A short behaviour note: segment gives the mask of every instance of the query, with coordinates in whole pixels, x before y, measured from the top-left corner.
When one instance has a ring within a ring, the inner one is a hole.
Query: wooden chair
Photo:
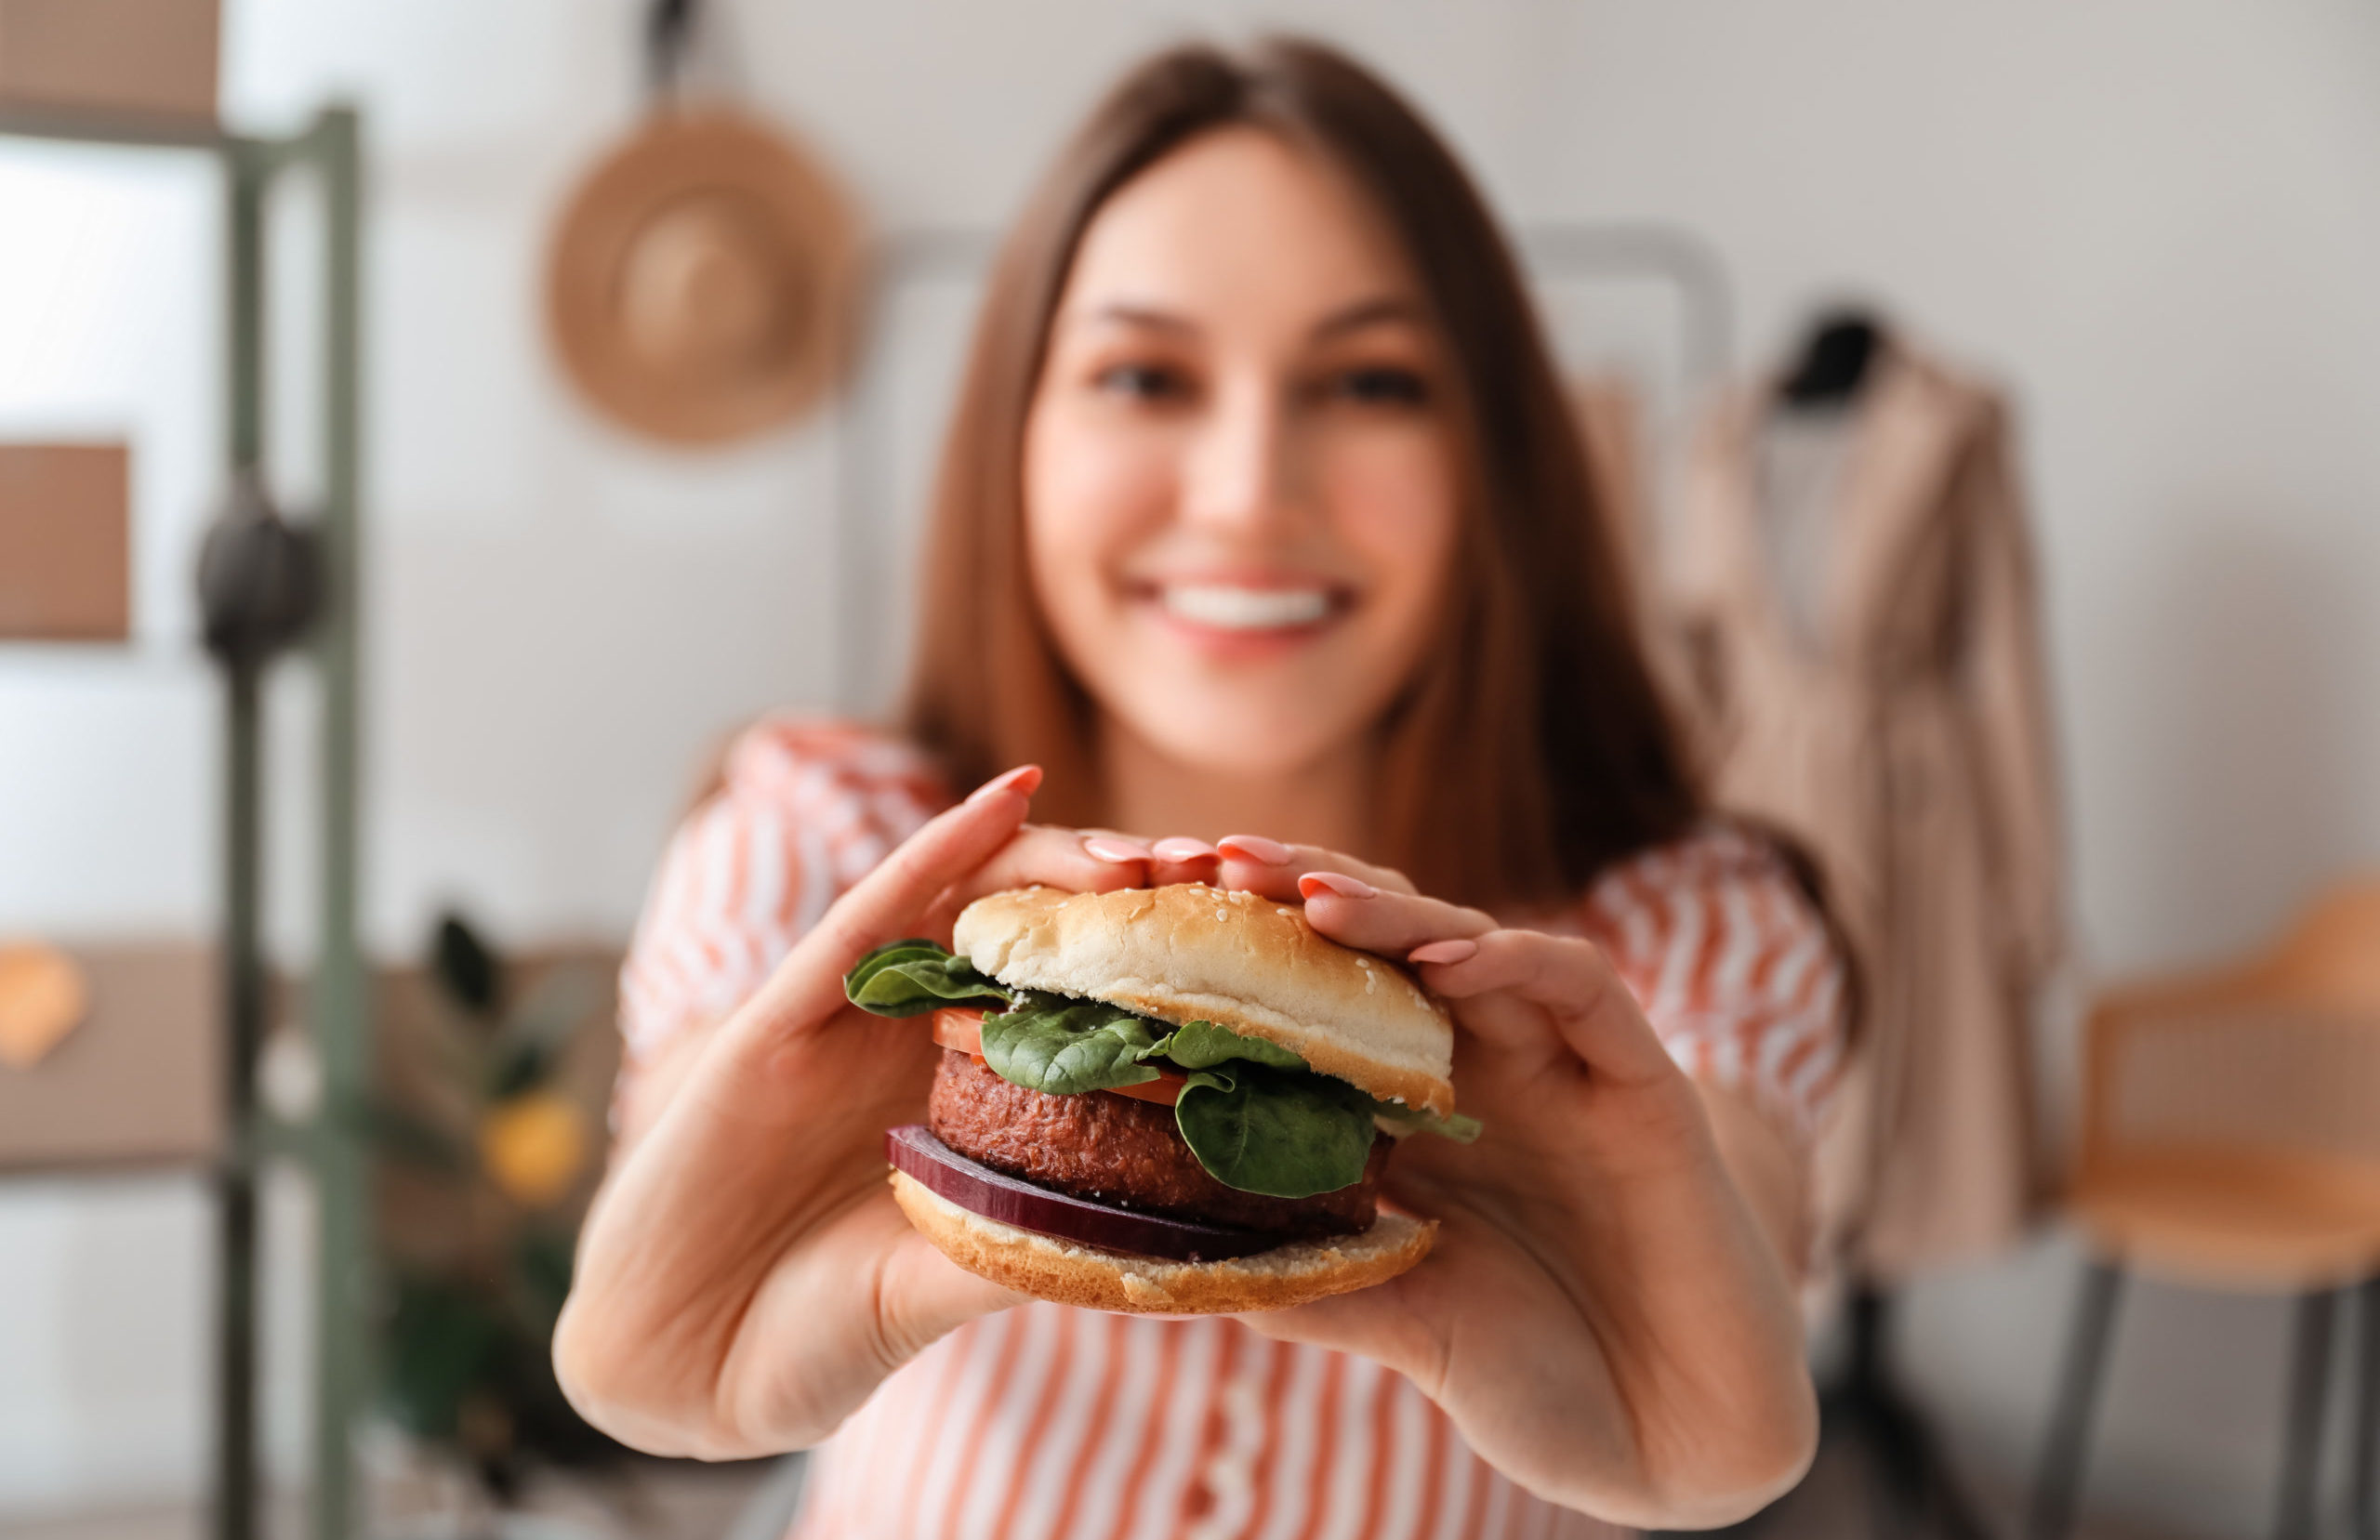
[[[2358,1540],[2380,1540],[2374,1485],[2375,1440],[2380,1440],[2380,879],[2330,891],[2268,955],[2233,969],[2122,989],[2098,1002],[2087,1025],[2079,1161],[2067,1203],[2095,1254],[2077,1310],[2028,1532],[2037,1540],[2067,1534],[2084,1471],[2087,1438],[2123,1278],[2136,1271],[2214,1290],[2295,1295],[2298,1301],[2277,1532],[2285,1540],[2312,1535],[2334,1317],[2340,1294],[2359,1289],[2363,1301],[2350,1507]]]

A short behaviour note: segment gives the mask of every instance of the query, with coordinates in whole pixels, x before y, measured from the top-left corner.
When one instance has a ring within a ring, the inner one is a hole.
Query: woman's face
[[[1392,703],[1433,636],[1456,532],[1458,462],[1446,362],[1398,247],[1362,196],[1333,166],[1260,130],[1236,128],[1204,136],[1154,165],[1110,198],[1087,229],[1058,309],[1027,425],[1024,471],[1028,560],[1037,597],[1065,661],[1111,719],[1177,762],[1237,774],[1293,771],[1358,740]]]

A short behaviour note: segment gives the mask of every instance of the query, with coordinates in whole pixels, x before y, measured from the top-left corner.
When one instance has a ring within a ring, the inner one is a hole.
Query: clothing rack
[[[208,121],[18,106],[0,107],[0,137],[202,152],[222,168],[225,204],[223,427],[227,488],[262,484],[267,438],[267,232],[271,193],[296,171],[311,172],[321,188],[320,505],[308,523],[324,598],[303,644],[319,683],[319,737],[311,764],[318,843],[315,954],[306,972],[305,1016],[322,1073],[321,1113],[305,1125],[279,1125],[261,1109],[255,1071],[265,1027],[265,967],[261,948],[262,658],[225,665],[221,970],[226,1109],[224,1142],[209,1171],[218,1212],[213,1537],[251,1540],[260,1532],[258,1418],[258,1184],[268,1158],[288,1159],[311,1175],[317,1210],[310,1536],[340,1540],[357,1530],[351,1434],[366,1402],[373,1318],[369,1179],[359,1110],[368,1105],[372,1060],[369,1008],[358,938],[360,635],[361,124],[355,109],[334,104],[292,136],[235,135]],[[45,1167],[44,1176],[99,1174]]]
[[[842,713],[866,717],[880,710],[895,685],[876,624],[880,612],[862,597],[890,591],[906,576],[894,570],[896,546],[889,422],[894,381],[879,352],[864,359],[839,410],[836,424],[836,703]],[[1587,279],[1644,281],[1671,287],[1677,298],[1678,357],[1687,397],[1700,397],[1734,366],[1734,294],[1724,260],[1711,244],[1688,229],[1656,223],[1551,222],[1522,225],[1514,243],[1531,277],[1549,283]],[[998,232],[983,227],[920,228],[881,238],[870,256],[875,319],[881,319],[898,297],[926,283],[975,278],[987,270],[997,249]]]

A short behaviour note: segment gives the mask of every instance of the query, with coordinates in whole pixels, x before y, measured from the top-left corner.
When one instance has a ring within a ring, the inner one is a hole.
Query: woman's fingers
[[[1505,1017],[1505,1012],[1478,1012],[1469,1007],[1521,1002],[1534,1007],[1550,1022],[1567,1046],[1597,1073],[1631,1084],[1674,1073],[1676,1068],[1607,959],[1592,943],[1524,929],[1490,929],[1468,938],[1475,949],[1461,960],[1420,965],[1423,983],[1455,1005],[1459,1019]]]
[[[843,1005],[841,978],[864,954],[888,941],[916,932],[935,899],[998,851],[1018,832],[1040,778],[1038,768],[1027,766],[996,779],[959,804],[928,822],[833,904],[787,955],[736,1020],[787,1025],[821,1020]]]
[[[1212,846],[1182,837],[1147,840],[1109,829],[1079,829],[1027,824],[981,866],[967,874],[938,897],[926,916],[924,929],[939,935],[970,902],[989,893],[1038,885],[1078,892],[1101,892],[1183,882],[1212,882],[1221,858]]]
[[[1145,843],[1106,831],[1079,831],[1063,827],[1027,824],[981,865],[959,877],[936,902],[936,916],[945,923],[972,900],[989,893],[1038,885],[1072,891],[1105,891],[1146,885],[1153,859]]]
[[[1317,932],[1348,946],[1403,961],[1414,948],[1453,938],[1474,938],[1498,928],[1495,918],[1484,913],[1407,892],[1391,891],[1365,881],[1357,891],[1345,873],[1312,870],[1300,874],[1293,886],[1293,896],[1303,897],[1307,917]]]
[[[1343,944],[1407,962],[1432,991],[1456,1005],[1459,1016],[1476,1032],[1501,1039],[1526,1019],[1506,1007],[1519,1002],[1554,1027],[1570,1049],[1603,1073],[1626,1076],[1668,1073],[1672,1063],[1606,959],[1591,942],[1502,928],[1489,915],[1427,898],[1382,890],[1359,897],[1326,874],[1305,874],[1306,913],[1317,932]]]
[[[1223,859],[1217,848],[1201,840],[1180,836],[1154,840],[1150,848],[1154,858],[1148,879],[1152,887],[1188,882],[1215,884]]]
[[[1220,859],[1216,885],[1228,888],[1251,891],[1278,902],[1294,902],[1300,899],[1299,877],[1307,874],[1322,872],[1352,878],[1362,885],[1382,891],[1414,893],[1414,885],[1402,873],[1387,867],[1374,865],[1321,847],[1288,845],[1259,836],[1234,835],[1218,841]]]

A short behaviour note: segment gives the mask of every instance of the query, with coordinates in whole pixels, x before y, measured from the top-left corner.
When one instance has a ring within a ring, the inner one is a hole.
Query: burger
[[[867,954],[844,980],[850,1000],[879,1016],[931,1016],[941,1054],[924,1123],[892,1129],[886,1138],[893,1195],[911,1222],[960,1267],[1036,1297],[1119,1312],[1196,1314],[1280,1309],[1387,1281],[1428,1254],[1435,1224],[1381,1205],[1380,1177],[1399,1138],[1424,1131],[1468,1140],[1478,1125],[1454,1113],[1451,1025],[1444,1008],[1398,967],[1319,937],[1298,906],[1194,884],[1093,894],[1029,888],[980,898],[957,918],[952,953],[926,941],[899,941]]]

